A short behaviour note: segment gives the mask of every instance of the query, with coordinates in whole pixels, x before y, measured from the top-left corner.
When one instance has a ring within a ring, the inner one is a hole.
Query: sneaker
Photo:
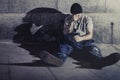
[[[108,56],[104,58],[103,57],[102,66],[107,66],[112,65],[116,63],[120,60],[120,54],[118,53],[113,53]]]
[[[48,52],[46,51],[41,51],[39,55],[39,56],[41,59],[42,60],[47,63],[50,64],[57,66],[62,66],[63,62],[62,60],[54,56]]]
[[[101,69],[104,67],[112,65],[116,63],[120,60],[120,54],[118,53],[114,53],[110,54],[110,55],[103,58],[102,57],[100,61],[99,59],[96,63],[91,63],[92,68]]]

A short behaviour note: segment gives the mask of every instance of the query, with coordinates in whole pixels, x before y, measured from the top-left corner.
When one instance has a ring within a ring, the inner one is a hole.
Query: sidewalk
[[[76,67],[79,67],[71,62],[75,62],[76,61],[69,57],[66,61],[64,65],[61,67],[56,67],[45,64],[41,62],[40,63],[40,59],[31,55],[30,55],[28,51],[20,47],[19,48],[19,44],[17,44],[9,42],[2,42],[4,41],[0,42],[0,80],[120,80],[120,61],[113,65],[105,67],[101,70],[96,69],[78,68]],[[104,56],[106,56],[113,52],[120,52],[120,48],[117,46],[113,46],[109,44],[97,44],[100,48],[101,49]]]

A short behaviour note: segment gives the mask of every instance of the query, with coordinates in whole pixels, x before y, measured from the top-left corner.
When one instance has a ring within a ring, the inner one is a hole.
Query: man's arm
[[[32,24],[32,27],[30,29],[32,35],[34,35],[37,31],[43,27],[43,25],[37,26],[34,24]]]
[[[72,38],[77,42],[88,40],[92,39],[93,37],[93,24],[91,19],[89,18],[88,17],[87,28],[88,33],[85,35],[81,37],[82,36],[77,35]]]

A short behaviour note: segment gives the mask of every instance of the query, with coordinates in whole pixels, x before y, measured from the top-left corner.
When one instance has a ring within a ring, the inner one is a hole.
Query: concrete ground
[[[80,68],[76,68],[79,66],[72,63],[76,61],[71,58],[68,58],[62,67],[56,67],[48,65],[42,62],[40,62],[40,59],[29,54],[29,50],[28,52],[26,49],[19,47],[19,44],[11,43],[13,42],[8,42],[0,41],[0,80],[120,80],[120,61],[113,65],[105,67],[102,69],[96,69]],[[100,48],[101,49],[104,56],[106,56],[113,52],[120,52],[120,48],[119,45],[103,44],[97,44]]]

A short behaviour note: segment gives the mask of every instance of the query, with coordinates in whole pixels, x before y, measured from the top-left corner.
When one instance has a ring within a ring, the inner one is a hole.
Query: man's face
[[[73,16],[74,20],[78,20],[81,16],[81,13],[77,14],[73,14]]]

